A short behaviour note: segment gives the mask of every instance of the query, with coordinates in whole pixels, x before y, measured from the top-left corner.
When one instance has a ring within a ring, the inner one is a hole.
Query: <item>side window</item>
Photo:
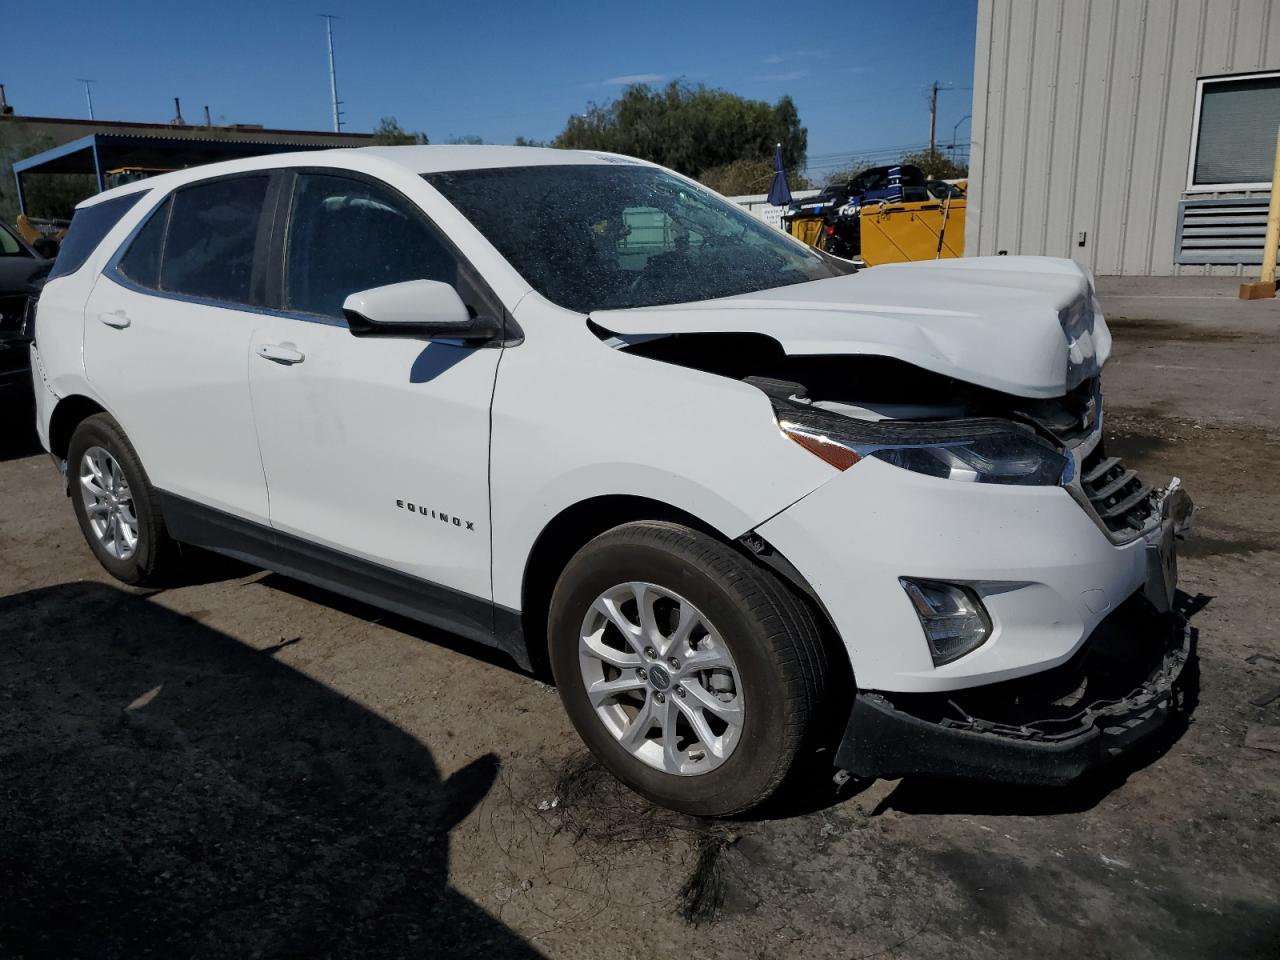
[[[158,289],[161,257],[167,224],[172,203],[171,199],[166,199],[149,217],[142,229],[136,234],[126,253],[119,262],[117,268],[120,273],[138,285],[152,289]]]
[[[77,209],[73,215],[72,222],[61,245],[55,262],[48,276],[50,280],[73,273],[82,266],[108,233],[120,220],[148,191],[139,191]]]
[[[257,233],[270,176],[262,175],[216,180],[180,189],[173,194],[159,275],[159,287],[163,291],[236,303],[253,303],[252,288]]]
[[[325,174],[300,174],[297,180],[288,233],[284,302],[289,310],[342,319],[342,304],[350,293],[389,284],[418,279],[438,280],[458,286],[458,265],[451,251],[428,224],[392,192],[361,180]]]

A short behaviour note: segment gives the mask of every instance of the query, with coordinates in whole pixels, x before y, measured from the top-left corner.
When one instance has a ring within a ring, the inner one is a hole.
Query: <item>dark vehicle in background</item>
[[[5,224],[0,223],[0,388],[7,396],[12,388],[26,395],[31,391],[29,347],[34,332],[33,323],[36,299],[57,255],[58,245],[56,240],[42,239],[30,245]]]
[[[930,183],[921,169],[910,165],[894,165],[868,168],[847,181],[830,184],[818,196],[792,203],[786,216],[788,231],[799,237],[790,220],[821,217],[821,227],[815,238],[806,240],[826,253],[851,261],[859,255],[861,246],[859,214],[863,205],[876,202],[919,202],[931,199]]]

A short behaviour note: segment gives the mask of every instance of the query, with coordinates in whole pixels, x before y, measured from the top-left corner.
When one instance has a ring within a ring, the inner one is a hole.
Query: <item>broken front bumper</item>
[[[836,754],[835,765],[857,777],[890,779],[910,775],[929,775],[1036,785],[1064,785],[1147,741],[1184,707],[1184,671],[1194,655],[1189,627],[1178,614],[1161,614],[1137,595],[1103,622],[1076,659],[1042,675],[945,694],[897,694],[862,691],[857,695],[847,729]]]
[[[1125,534],[1105,532],[1090,508],[1064,487],[963,483],[913,473],[868,457],[755,529],[755,533],[793,565],[821,602],[845,646],[859,688],[897,694],[959,691],[1054,670],[1077,655],[1101,622],[1135,593],[1149,588],[1156,604],[1167,607],[1176,571],[1174,544],[1186,499],[1161,490],[1144,516],[1143,528]],[[962,584],[978,595],[993,623],[991,636],[974,651],[943,664],[933,662],[914,606],[900,584],[901,577]]]

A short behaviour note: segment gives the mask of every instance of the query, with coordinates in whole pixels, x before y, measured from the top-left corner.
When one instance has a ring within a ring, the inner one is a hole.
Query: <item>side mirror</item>
[[[359,291],[348,296],[342,307],[351,333],[358,337],[385,337],[474,340],[492,340],[502,335],[502,326],[499,318],[473,316],[452,285],[438,281],[414,280]]]
[[[53,259],[57,257],[60,247],[58,240],[48,237],[39,237],[32,243],[32,247],[39,256],[46,259]]]

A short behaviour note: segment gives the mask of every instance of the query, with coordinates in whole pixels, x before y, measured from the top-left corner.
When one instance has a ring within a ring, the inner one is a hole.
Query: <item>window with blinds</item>
[[[1267,187],[1271,181],[1278,128],[1280,124],[1280,73],[1199,80],[1198,113],[1190,182],[1190,187]]]

